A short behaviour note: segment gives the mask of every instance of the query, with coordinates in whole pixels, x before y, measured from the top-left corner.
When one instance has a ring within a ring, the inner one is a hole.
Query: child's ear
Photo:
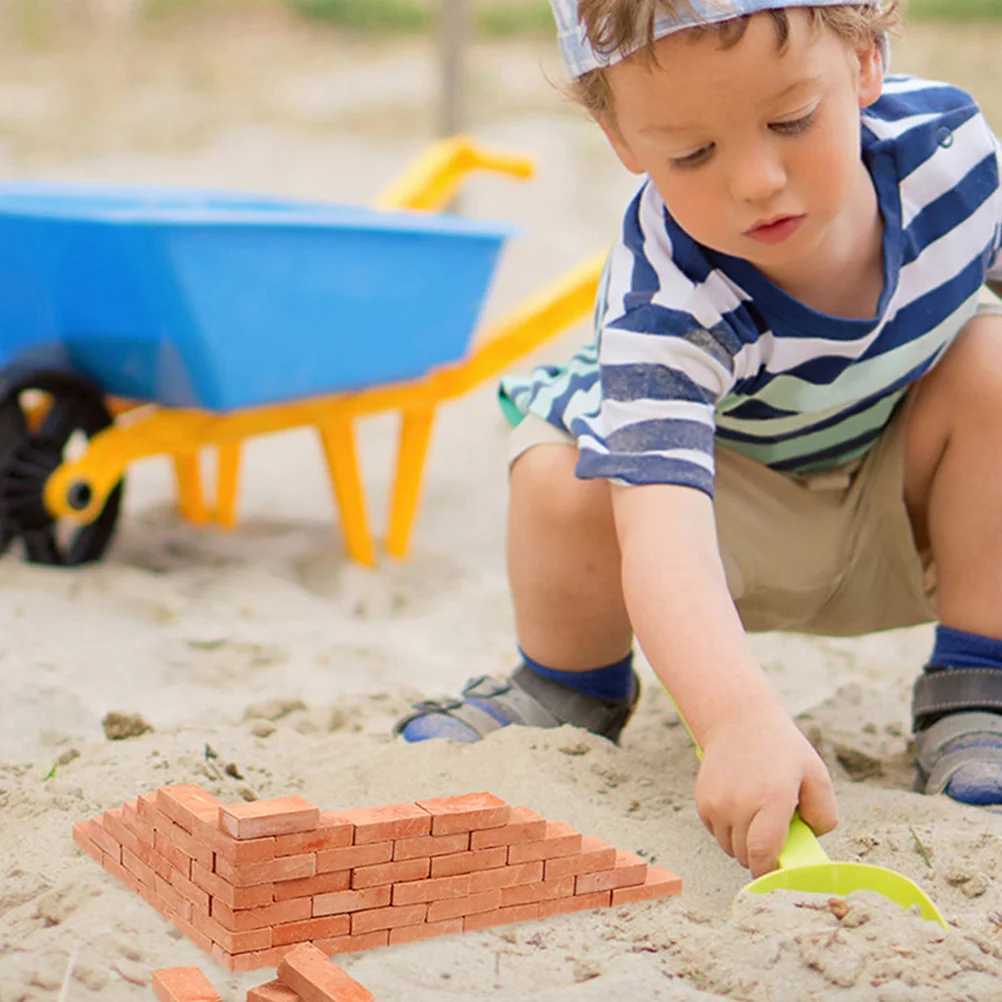
[[[646,172],[640,164],[629,145],[623,137],[615,123],[610,117],[603,115],[595,118],[624,167],[632,173],[640,175]]]
[[[856,51],[859,62],[858,96],[859,106],[863,109],[874,103],[879,97],[882,91],[884,79],[884,63],[880,43],[875,39],[865,48]]]

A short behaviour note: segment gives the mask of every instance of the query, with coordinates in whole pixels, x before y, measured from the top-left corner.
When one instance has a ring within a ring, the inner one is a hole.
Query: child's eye
[[[681,169],[692,169],[698,167],[707,162],[711,155],[713,150],[713,144],[701,148],[692,153],[680,158],[674,158],[670,161],[673,167]]]
[[[783,135],[797,135],[806,131],[813,123],[816,116],[816,110],[813,110],[805,115],[793,120],[771,123],[769,127],[773,131]]]

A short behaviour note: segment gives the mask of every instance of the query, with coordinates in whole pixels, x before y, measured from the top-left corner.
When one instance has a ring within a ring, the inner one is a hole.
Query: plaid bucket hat
[[[882,0],[689,0],[676,15],[663,10],[655,19],[654,30],[655,40],[685,29],[697,26],[710,25],[772,9],[845,5],[878,6]],[[591,45],[579,20],[577,0],[550,0],[557,27],[559,44],[568,73],[574,80],[591,71],[609,66],[627,57],[631,52],[599,53]],[[881,38],[885,66],[888,60],[888,47],[886,38]]]

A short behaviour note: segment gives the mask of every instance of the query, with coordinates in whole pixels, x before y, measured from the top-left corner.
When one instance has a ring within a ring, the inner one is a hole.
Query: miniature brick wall
[[[277,979],[248,991],[247,1002],[373,1002],[374,996],[360,984],[326,958],[324,954],[310,944],[304,944],[291,950],[279,964]],[[153,972],[153,989],[160,1002],[222,1002],[220,996],[197,967],[161,969]]]
[[[298,796],[224,806],[197,785],[162,788],[72,829],[75,843],[231,972],[277,965],[294,946],[311,942],[328,956],[677,894],[682,890],[680,878],[559,822],[548,822],[527,808],[513,808],[487,793],[333,813],[321,811]]]

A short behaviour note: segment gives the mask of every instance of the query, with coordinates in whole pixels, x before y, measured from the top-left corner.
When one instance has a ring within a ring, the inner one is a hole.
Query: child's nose
[[[757,152],[753,154],[747,153],[735,159],[730,172],[730,186],[732,196],[738,201],[750,203],[765,203],[783,189],[787,180],[787,173],[780,158],[771,154]]]

